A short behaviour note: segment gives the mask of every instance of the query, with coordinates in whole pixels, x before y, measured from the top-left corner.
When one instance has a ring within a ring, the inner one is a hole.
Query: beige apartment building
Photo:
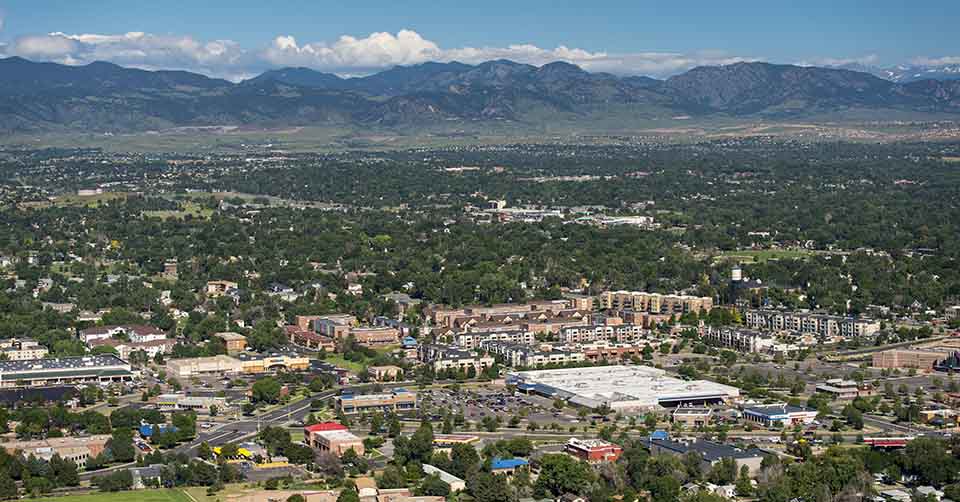
[[[604,292],[600,297],[600,302],[602,307],[609,310],[631,310],[637,312],[645,312],[657,314],[678,315],[689,313],[709,312],[713,307],[713,300],[708,297],[698,297],[687,295],[667,295],[656,293],[629,291]]]

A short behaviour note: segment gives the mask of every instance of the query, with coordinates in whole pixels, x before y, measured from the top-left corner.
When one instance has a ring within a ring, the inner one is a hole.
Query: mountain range
[[[842,69],[754,63],[699,67],[664,80],[588,72],[572,64],[557,62],[537,67],[500,59],[475,65],[450,62],[397,67],[365,77],[345,78],[304,68],[274,69],[238,84],[183,71],[147,71],[98,62],[83,66],[69,66],[12,58],[0,59],[0,132],[67,130],[127,132],[183,126],[232,125],[263,127],[314,125],[403,126],[464,121],[505,121],[536,126],[552,120],[586,120],[601,117],[668,117],[677,115],[770,118],[792,118],[859,110],[960,114],[960,80],[906,79],[900,82],[863,72]]]

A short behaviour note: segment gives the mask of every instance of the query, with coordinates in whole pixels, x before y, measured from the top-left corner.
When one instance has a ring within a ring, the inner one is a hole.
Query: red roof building
[[[346,426],[336,422],[324,422],[316,424],[303,427],[305,433],[314,432],[329,431],[340,430],[349,430]]]
[[[614,462],[621,456],[623,449],[618,445],[598,439],[588,439],[584,440],[572,438],[566,443],[564,450],[569,454],[589,462]]]

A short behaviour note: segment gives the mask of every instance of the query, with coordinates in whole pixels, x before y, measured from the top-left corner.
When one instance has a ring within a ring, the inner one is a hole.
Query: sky
[[[563,60],[590,70],[626,75],[670,76],[696,66],[761,60],[770,62],[811,65],[837,65],[857,63],[875,66],[918,64],[960,64],[960,1],[818,0],[647,1],[643,0],[484,0],[480,1],[362,0],[347,1],[301,0],[0,0],[0,55],[71,64],[84,64],[98,60],[147,69],[182,69],[235,80],[251,77],[273,67],[302,66],[343,75],[364,75],[399,65],[454,60],[472,64],[502,58],[539,65]]]

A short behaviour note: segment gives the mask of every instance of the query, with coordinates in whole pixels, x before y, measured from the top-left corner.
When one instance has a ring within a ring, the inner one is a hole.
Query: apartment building
[[[533,332],[519,330],[515,331],[500,331],[472,332],[457,334],[453,337],[457,346],[467,350],[473,350],[481,347],[482,343],[488,341],[500,341],[518,344],[533,344],[536,340]]]
[[[582,352],[545,346],[541,348],[500,341],[487,341],[482,345],[482,349],[500,358],[508,365],[514,367],[537,367],[551,364],[560,365],[581,362],[585,361],[585,356]]]
[[[302,328],[298,325],[288,325],[283,327],[284,332],[290,343],[313,350],[324,350],[327,352],[333,352],[337,349],[334,339],[327,336],[321,335],[309,329]]]
[[[469,351],[451,347],[433,344],[422,344],[417,348],[418,354],[418,360],[425,364],[431,365],[436,372],[445,371],[449,369],[456,369],[460,371],[467,371],[472,367],[478,373],[493,365],[495,361],[493,357],[480,355],[473,351]]]
[[[400,342],[400,332],[396,328],[388,327],[360,327],[349,330],[348,336],[353,336],[357,343],[363,346],[370,347],[380,347],[392,345],[398,345]]]
[[[869,337],[880,331],[880,321],[864,317],[848,317],[801,311],[796,312],[762,309],[749,309],[744,312],[745,326],[752,329],[775,331],[792,331],[802,333],[811,333],[827,339],[838,338]]]
[[[124,339],[133,343],[144,343],[154,341],[163,340],[167,338],[166,333],[152,326],[140,325],[115,325],[113,326],[100,326],[88,328],[80,331],[78,335],[81,341],[88,345],[95,340],[101,340],[113,338]]]
[[[677,314],[709,312],[713,307],[713,300],[708,297],[698,297],[687,295],[666,295],[662,294],[632,291],[614,291],[601,294],[599,298],[602,307],[609,310],[629,309],[634,311],[658,314]]]
[[[357,318],[351,315],[336,314],[338,315],[300,317],[296,320],[302,332],[311,329],[318,334],[332,339],[336,341],[352,336],[361,345],[369,347],[379,347],[400,344],[400,332],[397,328],[388,326],[372,327],[360,327]],[[301,327],[307,323],[308,328]]]
[[[150,358],[156,357],[157,354],[163,354],[170,353],[176,344],[176,340],[163,338],[140,342],[126,341],[115,338],[107,338],[93,340],[87,344],[91,349],[100,346],[109,346],[115,349],[120,358],[126,360],[130,358],[133,353],[142,351]]]
[[[751,353],[768,352],[777,344],[771,335],[756,331],[737,328],[716,328],[711,326],[704,330],[702,334],[703,341],[709,345],[745,353]]]
[[[559,332],[558,339],[561,343],[569,344],[602,341],[608,341],[620,343],[635,343],[646,338],[647,331],[642,328],[642,326],[631,324],[621,324],[617,325],[595,325],[566,327]]]
[[[607,341],[596,341],[587,343],[575,344],[566,349],[570,351],[580,352],[584,355],[584,359],[591,362],[595,362],[604,360],[609,361],[619,361],[629,359],[642,357],[644,347],[648,344],[644,343],[614,343]]]
[[[0,354],[5,355],[5,360],[16,361],[36,359],[41,359],[47,356],[49,350],[34,340],[14,338],[0,341]]]

